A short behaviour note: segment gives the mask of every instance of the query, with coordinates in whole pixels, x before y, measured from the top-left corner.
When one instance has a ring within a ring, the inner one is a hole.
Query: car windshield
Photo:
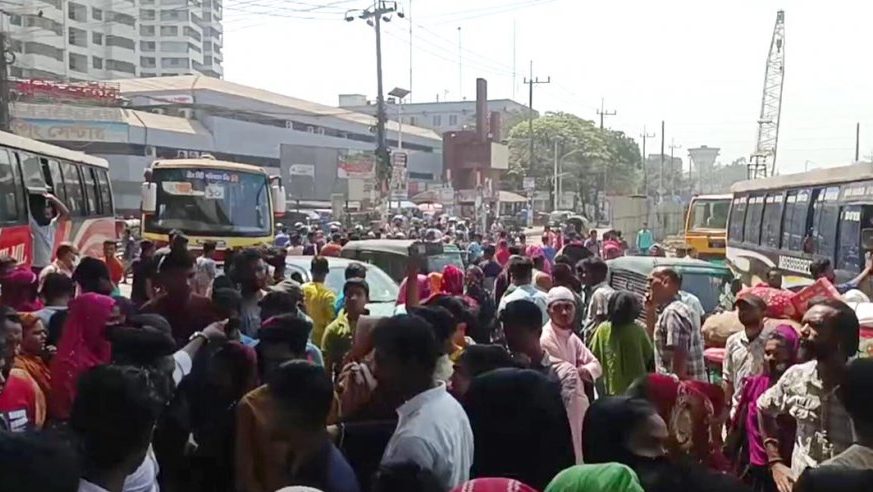
[[[682,272],[682,290],[689,292],[698,297],[706,313],[712,313],[718,304],[720,295],[723,291],[723,287],[726,281],[724,277],[708,274]]]
[[[427,259],[427,266],[428,272],[442,272],[447,265],[453,265],[464,271],[464,264],[460,252],[456,251],[451,252],[447,251],[441,254],[428,256]]]
[[[246,236],[251,237],[271,235],[271,216],[267,176],[260,174],[212,169],[155,169],[153,179],[157,186],[157,208],[155,214],[147,216],[146,229],[158,232],[167,232],[175,228],[196,235]]]
[[[712,229],[725,229],[727,224],[727,219],[730,202],[729,200],[709,201],[701,201],[695,202],[692,206],[692,229],[699,229],[703,228]]]
[[[370,302],[395,302],[398,296],[398,286],[387,274],[380,270],[369,266],[367,269],[367,275],[366,280],[369,287],[369,292]],[[332,290],[338,294],[341,294],[345,281],[345,265],[330,268],[325,284]]]

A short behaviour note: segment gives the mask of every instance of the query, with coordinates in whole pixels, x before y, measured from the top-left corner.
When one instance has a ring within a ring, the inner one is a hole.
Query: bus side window
[[[111,189],[107,171],[102,169],[94,169],[98,179],[98,185],[102,207],[102,214],[108,216],[113,216],[113,207]]]
[[[834,258],[836,251],[836,244],[837,224],[839,217],[839,207],[837,203],[839,195],[839,187],[832,187],[820,191],[817,195],[814,206],[814,210],[812,226],[812,235],[814,239],[814,253],[830,258]]]
[[[838,237],[837,253],[835,261],[835,268],[839,270],[845,270],[854,273],[859,272],[863,264],[864,259],[861,253],[860,236],[862,212],[860,206],[854,205],[842,207],[839,220],[837,237]]]
[[[744,228],[744,241],[753,244],[759,244],[761,232],[761,222],[764,205],[764,195],[749,197]]]
[[[747,201],[747,197],[738,197],[733,199],[733,202],[730,215],[729,238],[732,241],[742,241],[743,239],[744,221]]]
[[[19,223],[24,221],[24,210],[25,212],[21,177],[16,163],[12,161],[9,154],[6,149],[0,149],[0,223],[7,224]]]
[[[64,180],[64,188],[66,193],[67,201],[66,205],[74,216],[80,216],[87,215],[87,211],[85,207],[84,195],[78,166],[67,162],[61,162],[60,166]]]
[[[67,198],[59,162],[53,159],[49,159],[48,162],[49,173],[54,195],[60,199],[65,204],[67,204]]]
[[[101,210],[98,191],[96,187],[96,180],[93,173],[94,169],[88,166],[81,166],[81,170],[83,175],[83,183],[85,190],[85,194],[88,205],[88,215],[101,215]]]
[[[25,185],[27,188],[45,188],[47,184],[43,174],[41,162],[39,157],[35,155],[19,151],[17,152]]]
[[[779,244],[781,235],[781,227],[783,211],[783,194],[781,192],[773,194],[768,194],[765,201],[762,224],[761,245],[773,248],[779,248]]]
[[[786,250],[795,251],[802,251],[803,244],[807,231],[807,218],[809,214],[809,199],[810,195],[809,190],[789,190],[786,196],[786,208],[783,219],[783,229],[781,248]]]

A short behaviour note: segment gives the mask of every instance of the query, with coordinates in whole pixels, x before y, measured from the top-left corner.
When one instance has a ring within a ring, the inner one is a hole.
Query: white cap
[[[557,286],[559,287],[554,287],[548,292],[547,297],[547,304],[550,306],[552,303],[565,301],[575,303],[575,297],[570,289],[566,287],[562,286]]]

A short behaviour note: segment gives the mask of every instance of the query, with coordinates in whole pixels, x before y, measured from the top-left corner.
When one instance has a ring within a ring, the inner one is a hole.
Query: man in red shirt
[[[193,292],[190,283],[194,275],[194,260],[187,251],[174,251],[162,257],[158,266],[158,280],[163,289],[163,292],[140,308],[140,313],[152,313],[162,315],[171,325],[173,335],[179,348],[184,346],[192,334],[205,328],[214,321],[218,321],[212,301],[208,298]]]
[[[35,383],[23,370],[12,370],[13,361],[22,340],[22,327],[16,312],[8,307],[0,307],[0,430],[15,432],[21,432],[41,428],[45,418],[45,401],[44,396]]]
[[[124,277],[124,267],[122,263],[116,256],[117,248],[116,242],[113,240],[106,240],[103,244],[104,262],[106,264],[110,274],[110,279],[116,288],[120,284]]]
[[[327,244],[322,247],[320,251],[320,256],[331,257],[339,257],[342,249],[341,239],[341,235],[335,232],[331,237],[331,241]]]

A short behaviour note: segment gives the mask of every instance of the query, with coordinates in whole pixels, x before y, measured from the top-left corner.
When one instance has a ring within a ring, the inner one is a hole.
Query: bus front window
[[[179,229],[194,235],[233,235],[253,237],[270,235],[269,187],[267,177],[263,175],[214,169],[155,169],[152,179],[157,185],[157,208],[155,214],[147,218],[147,227],[157,232],[166,233],[173,229]]]

